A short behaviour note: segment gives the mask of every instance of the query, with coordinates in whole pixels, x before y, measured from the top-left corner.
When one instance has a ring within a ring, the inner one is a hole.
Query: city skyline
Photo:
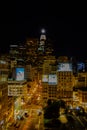
[[[40,32],[42,28],[44,28],[46,29],[46,33],[47,37],[48,38],[52,39],[55,53],[56,56],[66,55],[66,56],[79,58],[82,59],[87,59],[86,48],[86,44],[87,40],[86,37],[87,31],[86,18],[81,16],[77,17],[71,16],[67,17],[63,16],[59,17],[60,16],[32,16],[34,17],[26,18],[28,19],[21,21],[23,22],[19,22],[22,19],[20,18],[19,17],[18,22],[16,20],[15,24],[11,23],[7,24],[0,24],[1,30],[1,40],[0,53],[5,52],[3,53],[8,52],[10,44],[18,44],[16,43],[21,42],[23,43],[26,39],[27,37],[31,38],[31,37],[35,38],[34,37],[39,39],[41,32]],[[23,16],[24,18],[24,15]]]
[[[39,19],[39,17],[33,17],[30,21],[11,24],[0,24],[1,28],[1,48],[4,53],[8,51],[8,55],[0,55],[0,116],[0,130],[5,129],[10,129],[15,130],[13,129],[25,130],[29,129],[30,130],[36,129],[44,130],[48,127],[56,128],[60,130],[69,129],[74,129],[83,130],[87,129],[87,62],[78,62],[77,57],[79,58],[86,57],[86,27],[84,30],[82,26],[79,28],[80,23],[76,21],[67,19],[67,22],[63,17],[57,21],[56,17],[48,17],[44,17],[46,21],[46,23],[43,18]],[[46,33],[46,37],[42,34],[40,38],[41,29],[46,29],[41,32]],[[22,46],[18,43],[24,43],[26,46]],[[50,41],[53,45],[53,50],[52,47],[49,43]],[[52,53],[54,48],[56,54]],[[15,45],[10,46],[12,44],[19,44]],[[56,55],[61,57],[54,57]],[[40,40],[40,45],[38,41],[38,40]],[[76,59],[73,58],[75,55]],[[48,40],[45,42],[46,38]],[[86,24],[82,25],[85,26]]]

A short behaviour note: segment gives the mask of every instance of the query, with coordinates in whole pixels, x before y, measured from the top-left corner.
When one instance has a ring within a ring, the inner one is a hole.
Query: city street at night
[[[12,10],[6,5],[8,9],[10,9],[10,12],[5,15],[3,15],[5,19],[0,25],[1,36],[0,51],[0,130],[87,130],[87,49],[86,45],[87,41],[87,20],[86,16],[66,16],[56,15],[59,11],[55,11],[54,15],[50,15],[42,14],[45,10],[46,2],[43,8],[44,2],[40,2],[42,5],[38,7],[34,3],[31,6],[30,1],[25,7],[17,4],[18,6],[18,10],[15,5],[15,10],[13,14]],[[33,11],[36,12],[38,8],[41,15],[36,15],[32,14]],[[9,11],[5,7],[5,12]],[[12,16],[8,17],[11,11],[11,15]],[[35,10],[34,4],[37,8]],[[29,12],[30,6],[32,8]],[[51,10],[54,11],[52,6]],[[10,7],[14,7],[10,5]]]

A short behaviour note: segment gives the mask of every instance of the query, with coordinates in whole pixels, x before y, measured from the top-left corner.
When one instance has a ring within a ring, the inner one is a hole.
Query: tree
[[[53,101],[53,103],[50,99],[47,101],[47,105],[44,110],[44,118],[50,119],[54,118],[58,118],[59,114],[59,103],[57,101]]]
[[[64,100],[54,100],[53,103],[50,99],[47,101],[47,105],[44,109],[44,118],[51,119],[60,117],[59,116],[59,111],[60,107],[65,108],[66,108],[66,104]]]

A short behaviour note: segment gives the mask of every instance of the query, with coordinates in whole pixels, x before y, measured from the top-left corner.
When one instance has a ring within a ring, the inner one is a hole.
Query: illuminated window
[[[0,97],[2,97],[2,91],[0,91]]]
[[[2,105],[0,105],[0,110],[2,107]]]

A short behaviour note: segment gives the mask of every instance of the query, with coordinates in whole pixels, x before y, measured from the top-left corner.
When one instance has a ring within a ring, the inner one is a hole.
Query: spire
[[[44,40],[45,42],[46,38],[46,30],[45,29],[41,29],[40,41]]]

